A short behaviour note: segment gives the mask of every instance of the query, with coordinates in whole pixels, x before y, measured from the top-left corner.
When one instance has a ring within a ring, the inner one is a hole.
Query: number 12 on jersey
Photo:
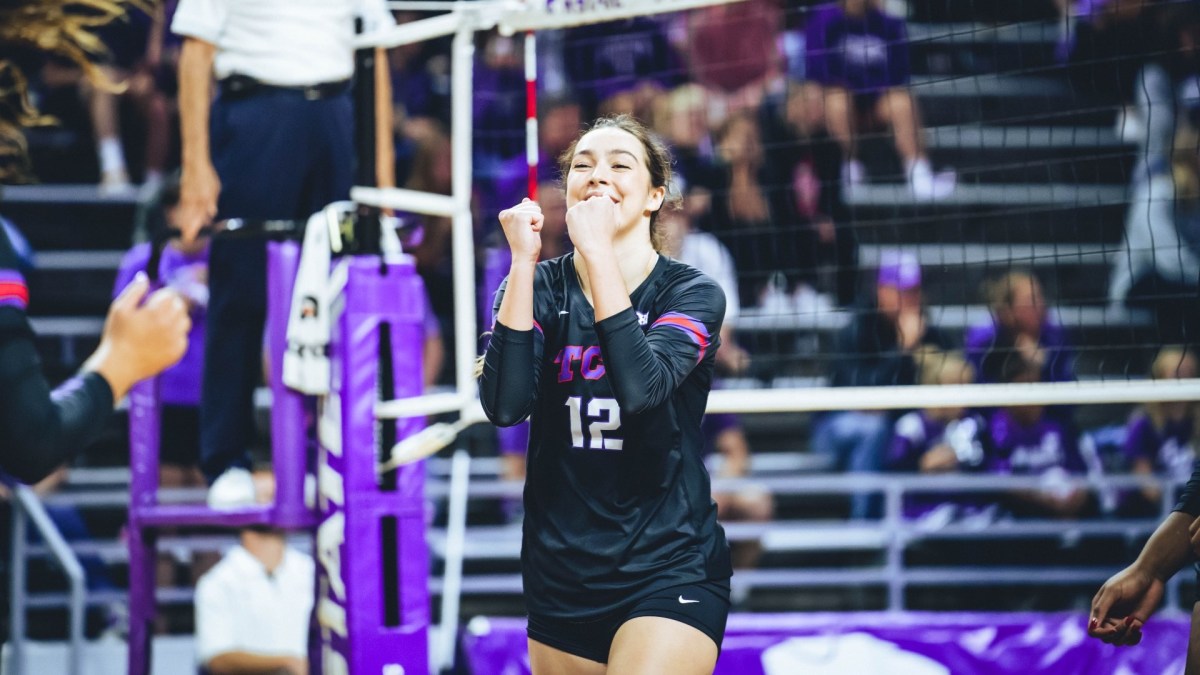
[[[584,428],[584,398],[579,396],[571,396],[566,399],[565,403],[569,411],[573,448],[616,451],[622,450],[623,439],[610,435],[620,430],[620,409],[615,399],[609,398],[592,398],[587,400],[586,415],[590,422],[587,429],[587,440],[585,445]]]

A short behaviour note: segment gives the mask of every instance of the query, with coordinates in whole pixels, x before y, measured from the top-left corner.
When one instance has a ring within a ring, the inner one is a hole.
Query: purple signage
[[[731,616],[715,675],[859,675],[866,673],[1018,675],[1182,675],[1188,639],[1188,618],[1181,613],[1158,615],[1145,625],[1143,642],[1139,646],[1117,648],[1086,636],[1086,615],[1079,613],[898,613],[739,614]],[[472,675],[519,675],[529,673],[524,618],[479,618],[472,621],[463,633],[464,648]]]

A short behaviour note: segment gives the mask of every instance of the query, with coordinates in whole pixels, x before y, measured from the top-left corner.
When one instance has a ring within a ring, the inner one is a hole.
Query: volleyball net
[[[1199,267],[1192,215],[1197,183],[1196,96],[1188,37],[1200,21],[1188,3],[1162,3],[1134,11],[1114,3],[1018,2],[846,2],[830,4],[692,0],[547,1],[541,2],[394,3],[401,23],[391,31],[362,41],[391,48],[398,114],[409,123],[441,125],[453,147],[449,196],[357,189],[355,200],[450,220],[457,375],[454,393],[380,408],[386,415],[468,408],[474,392],[467,365],[478,351],[479,323],[498,278],[485,251],[505,249],[494,214],[535,189],[549,220],[543,250],[569,251],[555,159],[581,127],[597,115],[629,111],[653,127],[674,150],[679,209],[663,219],[672,252],[720,279],[730,301],[727,340],[709,410],[746,412],[974,405],[1125,403],[1198,398],[1193,362],[1168,347],[1196,342]]]

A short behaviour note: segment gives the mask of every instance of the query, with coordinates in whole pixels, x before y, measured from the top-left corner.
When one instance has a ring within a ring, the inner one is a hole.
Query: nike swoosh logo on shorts
[[[678,598],[678,602],[681,604],[687,604],[698,603],[701,602],[697,599],[685,599],[681,594]]]

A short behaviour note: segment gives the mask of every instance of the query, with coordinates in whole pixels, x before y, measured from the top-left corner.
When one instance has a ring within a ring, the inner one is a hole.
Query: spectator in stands
[[[1159,24],[1159,3],[1122,0],[1083,0],[1079,2],[1060,0],[1064,21],[1069,27],[1060,51],[1064,53],[1073,92],[1102,105],[1129,106],[1137,93],[1136,78],[1149,55],[1163,50],[1163,32]],[[1118,134],[1124,137],[1126,125],[1139,119],[1126,109],[1118,113],[1117,124]]]
[[[1109,287],[1110,303],[1152,310],[1161,340],[1171,342],[1194,342],[1200,334],[1200,318],[1195,311],[1195,297],[1200,288],[1200,163],[1197,153],[1200,148],[1200,136],[1190,123],[1177,124],[1170,165],[1157,171],[1148,169],[1146,176],[1135,176],[1130,204],[1126,217],[1123,248],[1114,258]]]
[[[180,0],[171,30],[186,37],[180,59],[180,110],[183,145],[179,224],[186,244],[214,217],[300,219],[349,194],[354,172],[353,108],[348,85],[354,69],[355,15],[360,15],[368,32],[393,22],[382,0],[333,2],[284,5]],[[210,253],[210,298],[201,411],[201,461],[207,479],[215,483],[223,477],[231,490],[250,491],[248,446],[254,429],[252,395],[261,373],[261,348],[266,306],[266,246],[262,240],[214,241]],[[213,74],[218,78],[219,97],[212,98]]]
[[[1135,474],[1151,474],[1180,483],[1185,482],[1191,474],[1196,460],[1197,434],[1197,405],[1195,401],[1147,402],[1133,413],[1127,425],[1124,452],[1131,470]],[[1198,365],[1195,353],[1181,346],[1166,346],[1160,350],[1151,367],[1151,377],[1155,380],[1197,378]],[[1162,494],[1156,487],[1143,487],[1140,492],[1145,507],[1142,511],[1153,512],[1159,508]]]
[[[744,479],[750,475],[751,449],[743,427],[737,415],[712,413],[705,416],[701,427],[707,443],[707,450],[716,461],[709,463],[715,479]],[[717,505],[717,517],[723,522],[768,522],[774,517],[774,498],[770,491],[761,485],[749,484],[734,490],[723,490],[718,486],[713,489],[713,499]],[[760,540],[741,540],[730,542],[732,563],[736,570],[755,567],[763,551]]]
[[[931,474],[957,472],[980,472],[984,467],[987,424],[982,417],[962,406],[948,406],[908,412],[896,420],[885,459],[887,470]],[[961,495],[935,495],[923,494],[906,497],[903,507],[905,518],[922,521],[923,525],[933,528],[964,519],[988,521],[995,516],[995,505],[975,494],[968,493]],[[921,349],[920,354],[920,383],[924,385],[966,385],[974,382],[974,368],[956,352],[945,352],[935,349]]]
[[[837,336],[832,381],[833,386],[871,386],[912,385],[918,381],[918,365],[915,357],[925,346],[947,351],[951,346],[947,337],[930,323],[925,311],[921,288],[921,270],[915,255],[906,251],[889,250],[882,254],[876,283],[874,303],[855,312],[851,321]],[[885,412],[848,410],[821,414],[815,422],[811,443],[813,451],[829,456],[836,471],[877,472],[883,468],[883,455],[890,437],[895,416]],[[877,503],[864,495],[855,495],[852,504],[852,517],[863,518],[877,512]]]
[[[147,266],[152,256],[152,243],[137,244],[124,255],[119,266],[114,287],[114,298],[131,282],[138,271],[155,275],[160,285],[175,291],[187,302],[191,324],[187,350],[179,363],[163,372],[159,381],[159,392],[162,404],[162,436],[160,450],[160,484],[165,487],[200,487],[204,485],[203,476],[199,470],[199,413],[201,376],[203,368],[205,317],[208,300],[207,265],[208,242],[204,239],[185,244],[178,239],[172,239],[163,247],[158,271],[148,270]],[[178,216],[179,185],[173,179],[164,186],[160,198],[165,228],[173,230]]]
[[[773,0],[750,0],[742,2],[715,5],[690,12],[685,46],[690,78],[710,91],[709,103],[724,113],[753,110],[759,106],[764,95],[781,81],[784,66],[778,46],[782,22],[779,4]]]
[[[1037,489],[1010,492],[1008,505],[1015,514],[1059,518],[1072,518],[1082,515],[1094,505],[1087,489],[1070,486],[1066,479],[1086,473],[1086,465],[1079,449],[1075,432],[1070,426],[1048,413],[1046,406],[1035,405],[1001,407],[993,412],[988,423],[988,451],[985,466],[987,472],[996,474],[1040,476],[1044,485]],[[1003,382],[1016,383],[1038,382],[1042,376],[1042,364],[1019,354],[1005,360],[1001,376]]]
[[[713,192],[711,221],[714,233],[729,250],[738,269],[748,274],[740,280],[740,301],[743,306],[757,306],[774,313],[820,314],[832,308],[829,299],[816,291],[817,250],[813,226],[798,214],[795,192],[789,182],[772,182],[770,177],[785,175],[786,171],[770,166],[763,145],[758,119],[752,114],[741,112],[728,117],[715,134],[716,151],[722,173],[720,187]]]
[[[671,147],[676,169],[675,178],[681,187],[679,191],[687,194],[695,210],[690,214],[701,228],[711,229],[709,222],[711,206],[711,193],[720,188],[723,177],[716,164],[716,152],[710,126],[710,91],[698,84],[688,83],[675,87],[656,100],[652,123],[654,129]],[[708,194],[710,199],[705,201],[700,194]]]
[[[991,383],[1004,381],[1002,375],[1008,361],[1019,359],[1039,367],[1040,377],[1034,381],[1059,382],[1074,380],[1074,354],[1066,330],[1049,316],[1042,286],[1037,277],[1028,270],[1014,269],[985,284],[984,290],[991,316],[983,322],[967,329],[964,339],[964,349],[968,359],[975,368],[980,382]]]
[[[239,534],[239,544],[230,549],[218,564],[201,577],[197,585],[194,604],[196,654],[198,663],[213,675],[238,675],[246,673],[267,673],[289,675],[308,675],[308,640],[315,593],[315,562],[311,556],[288,546],[284,532],[265,527],[243,529]],[[273,501],[273,483],[267,478],[256,477],[254,499],[219,505],[228,509]]]
[[[727,297],[725,318],[722,328],[716,361],[717,371],[719,375],[734,376],[743,374],[749,366],[750,356],[736,341],[735,330],[740,312],[738,297],[738,274],[732,257],[729,252],[714,235],[695,229],[692,225],[692,213],[698,208],[688,202],[705,199],[706,195],[690,192],[682,200],[684,208],[660,213],[659,221],[664,240],[664,253],[700,270],[714,279],[721,287]]]
[[[563,63],[572,88],[582,107],[584,118],[590,119],[598,115],[629,113],[640,119],[652,119],[653,103],[659,92],[679,84],[680,63],[668,40],[664,28],[657,17],[637,17],[621,23],[603,23],[572,28],[565,31],[563,50]]]
[[[817,256],[822,276],[832,271],[837,304],[843,307],[851,306],[858,298],[859,265],[856,229],[845,201],[840,177],[843,165],[842,151],[837,141],[828,134],[821,88],[811,82],[790,84],[784,92],[767,96],[762,114],[768,166],[782,169],[782,173],[772,177],[771,181],[793,185],[797,212],[813,225],[820,250]]]
[[[80,82],[87,101],[96,143],[100,169],[100,191],[107,195],[133,195],[134,191],[121,137],[120,96],[127,97],[137,110],[143,122],[137,126],[144,135],[144,162],[142,168],[143,198],[151,199],[162,185],[169,149],[169,118],[167,98],[159,86],[158,71],[163,56],[164,6],[154,3],[148,13],[137,7],[130,7],[123,19],[106,24],[97,31],[108,50],[108,59],[101,67],[106,79],[123,87],[120,92],[93,85],[85,79]]]
[[[843,168],[843,181],[849,189],[865,181],[865,170],[858,157],[857,136],[860,130],[883,126],[890,128],[914,198],[925,200],[947,198],[955,189],[956,175],[951,171],[934,172],[926,153],[918,104],[909,89],[910,67],[905,22],[882,12],[874,0],[838,0],[814,11],[806,27],[806,77],[823,87],[827,127],[841,145],[846,158]]]

